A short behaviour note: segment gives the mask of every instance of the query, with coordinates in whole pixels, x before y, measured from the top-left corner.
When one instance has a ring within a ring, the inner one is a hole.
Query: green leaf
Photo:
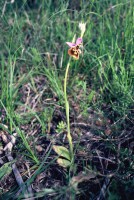
[[[37,49],[35,48],[31,48],[33,61],[37,62],[37,63],[41,62],[41,57]]]
[[[70,167],[71,166],[71,162],[68,160],[66,160],[62,158],[58,158],[57,161],[58,164],[63,167]]]
[[[62,146],[58,146],[54,145],[53,148],[53,149],[58,155],[63,157],[69,160],[70,161],[71,161],[70,154],[67,148],[66,148]]]
[[[10,174],[12,172],[11,163],[12,162],[7,162],[9,163],[5,163],[0,169],[0,180],[6,175]]]
[[[88,102],[91,103],[95,94],[95,91],[93,89],[88,96]]]

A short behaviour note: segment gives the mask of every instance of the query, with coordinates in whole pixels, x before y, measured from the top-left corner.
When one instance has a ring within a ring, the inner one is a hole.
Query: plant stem
[[[70,57],[66,68],[64,83],[64,92],[65,106],[66,112],[67,126],[67,136],[69,144],[70,149],[70,153],[72,164],[73,162],[74,158],[73,160],[74,155],[73,154],[73,150],[72,137],[70,131],[70,127],[69,112],[69,103],[67,98],[67,94],[66,90],[67,86],[67,80],[69,69],[71,59]]]

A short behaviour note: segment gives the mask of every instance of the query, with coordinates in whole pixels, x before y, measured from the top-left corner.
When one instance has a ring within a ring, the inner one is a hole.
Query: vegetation
[[[134,53],[134,4],[133,0],[78,0],[70,1],[40,0],[6,1],[4,0],[0,2],[1,10],[1,16],[0,25],[1,29],[0,40],[0,149],[0,199],[4,200],[21,199],[55,199],[59,200],[66,199],[74,200],[78,199],[99,200],[105,199],[112,200],[128,200],[133,199],[134,191],[133,172],[134,168],[133,157],[134,138],[133,133],[133,97]],[[66,42],[71,41],[74,37],[77,38],[81,37],[80,23],[86,23],[86,28],[83,38],[80,57],[78,60],[69,57]],[[69,68],[68,75],[66,70],[68,65]]]

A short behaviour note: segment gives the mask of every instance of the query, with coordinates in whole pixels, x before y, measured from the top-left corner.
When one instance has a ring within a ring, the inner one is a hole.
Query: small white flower
[[[82,38],[85,32],[86,28],[86,23],[84,23],[80,22],[79,25],[79,26],[81,33],[81,38]]]

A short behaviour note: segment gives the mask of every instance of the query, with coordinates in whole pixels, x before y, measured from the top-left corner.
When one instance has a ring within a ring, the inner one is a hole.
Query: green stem
[[[69,112],[69,103],[67,98],[67,94],[66,90],[67,86],[67,80],[69,69],[71,58],[70,58],[66,68],[65,76],[64,83],[64,92],[65,106],[66,112],[67,126],[67,136],[69,144],[70,150],[71,161],[73,162],[73,156],[74,158],[73,154],[73,150],[72,137],[70,131],[70,127]]]

